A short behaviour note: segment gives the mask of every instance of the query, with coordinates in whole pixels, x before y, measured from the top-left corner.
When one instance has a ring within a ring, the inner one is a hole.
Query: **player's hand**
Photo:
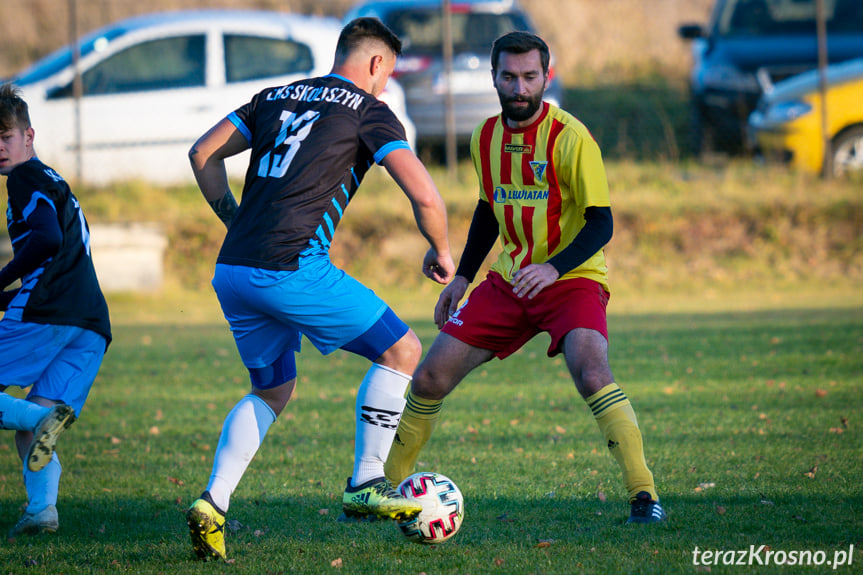
[[[434,311],[434,317],[436,325],[440,329],[445,325],[451,315],[457,311],[459,305],[467,290],[469,283],[465,277],[461,276],[455,276],[451,282],[444,289],[440,295]]]
[[[423,274],[430,279],[441,284],[447,285],[454,275],[455,267],[452,259],[449,253],[442,255],[438,254],[434,248],[430,248],[425,255],[423,263]]]
[[[559,277],[558,271],[550,264],[545,263],[543,264],[531,264],[517,271],[511,282],[513,286],[513,292],[520,298],[525,296],[529,299],[533,299],[541,290],[555,282]]]

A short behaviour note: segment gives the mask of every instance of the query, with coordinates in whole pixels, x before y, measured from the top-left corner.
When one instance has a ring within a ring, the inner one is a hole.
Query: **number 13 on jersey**
[[[280,131],[276,138],[272,151],[266,152],[259,162],[258,176],[280,178],[284,176],[301,145],[303,140],[308,136],[315,122],[320,116],[320,112],[309,110],[298,117],[295,112],[284,110],[280,117],[282,123]],[[283,144],[288,146],[287,152],[283,156],[274,152]]]

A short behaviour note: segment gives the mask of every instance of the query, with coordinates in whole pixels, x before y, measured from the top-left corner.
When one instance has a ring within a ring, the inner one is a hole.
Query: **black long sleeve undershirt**
[[[13,258],[0,272],[0,289],[4,288],[40,267],[44,261],[54,256],[61,248],[63,236],[55,210],[46,202],[39,199],[35,208],[26,220],[30,231],[23,244],[15,253]]]
[[[598,207],[592,206],[585,209],[585,225],[578,233],[571,243],[558,253],[547,261],[558,271],[561,276],[582,264],[595,254],[610,241],[613,234],[613,220],[610,207]]]
[[[585,208],[585,224],[570,244],[548,261],[558,271],[561,276],[585,262],[607,244],[613,234],[613,219],[610,207],[592,207]],[[472,282],[483,262],[499,236],[499,226],[489,202],[479,200],[472,219],[465,248],[456,273]]]
[[[465,247],[456,274],[466,278],[469,282],[473,282],[476,274],[499,236],[499,227],[492,208],[488,202],[479,200],[471,222]]]

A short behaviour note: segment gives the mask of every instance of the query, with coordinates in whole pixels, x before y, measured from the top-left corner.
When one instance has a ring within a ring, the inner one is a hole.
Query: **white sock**
[[[50,505],[56,505],[62,468],[56,451],[47,465],[38,472],[31,472],[25,463],[24,467],[23,476],[28,499],[27,512],[35,514],[43,510]]]
[[[384,464],[396,432],[400,418],[406,402],[404,395],[412,376],[378,364],[372,364],[358,390],[356,408],[355,458],[351,485],[357,486],[371,479],[384,476]]]
[[[22,431],[34,431],[37,426],[43,417],[50,411],[50,407],[45,407],[27,400],[14,397],[4,392],[0,392],[0,429],[12,429]]]
[[[276,419],[276,414],[264,400],[254,394],[248,394],[238,402],[225,419],[214,459],[213,469],[207,488],[215,504],[223,511],[228,511],[230,497],[262,442],[269,428]]]

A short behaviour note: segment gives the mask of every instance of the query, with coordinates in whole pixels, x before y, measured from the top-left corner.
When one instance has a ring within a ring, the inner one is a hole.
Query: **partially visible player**
[[[621,467],[631,509],[629,523],[652,523],[666,518],[643,454],[642,437],[631,402],[615,382],[609,366],[606,315],[609,288],[603,247],[612,236],[612,217],[606,175],[598,146],[582,123],[564,111],[542,101],[549,74],[549,51],[545,41],[531,33],[513,32],[496,39],[492,51],[492,78],[500,100],[502,113],[481,123],[472,134],[471,151],[480,186],[480,195],[456,277],[442,292],[434,312],[440,332],[414,376],[405,409],[386,466],[386,476],[396,485],[412,472],[419,453],[433,431],[444,399],[473,369],[495,357],[508,357],[541,331],[551,334],[548,356],[563,354],[576,388],[590,408],[609,449]],[[499,235],[504,249],[486,278],[471,293],[461,308],[459,304]]]
[[[56,531],[58,527],[57,503],[61,466],[54,448],[58,437],[80,414],[111,338],[108,309],[96,276],[90,254],[89,229],[78,201],[60,175],[37,159],[33,146],[34,136],[27,105],[12,84],[0,85],[0,174],[7,177],[7,224],[14,257],[0,272],[0,291],[20,280],[21,287],[0,292],[0,310],[5,311],[0,328],[0,429],[16,430],[15,439],[19,455],[25,463],[23,475],[28,501],[24,514],[8,533],[10,538],[25,534]],[[4,392],[9,385],[30,389],[25,399],[19,399]]]
[[[192,167],[202,193],[228,228],[217,262],[213,285],[251,380],[251,390],[225,418],[208,485],[186,514],[194,552],[202,559],[225,558],[224,526],[231,496],[273,422],[292,396],[297,374],[295,359],[303,335],[324,355],[343,348],[373,362],[357,392],[354,467],[342,497],[345,519],[410,517],[420,512],[422,506],[399,495],[384,477],[383,465],[405,402],[404,393],[422,353],[419,339],[377,295],[331,263],[328,251],[336,229],[367,171],[376,163],[384,166],[410,200],[419,229],[431,246],[423,261],[423,273],[439,283],[447,283],[455,270],[449,251],[445,205],[428,173],[407,144],[403,125],[378,97],[393,71],[402,42],[377,19],[361,18],[346,24],[340,35],[331,74],[262,91],[203,135],[190,151]],[[251,159],[239,207],[227,183],[224,160],[251,147]]]

